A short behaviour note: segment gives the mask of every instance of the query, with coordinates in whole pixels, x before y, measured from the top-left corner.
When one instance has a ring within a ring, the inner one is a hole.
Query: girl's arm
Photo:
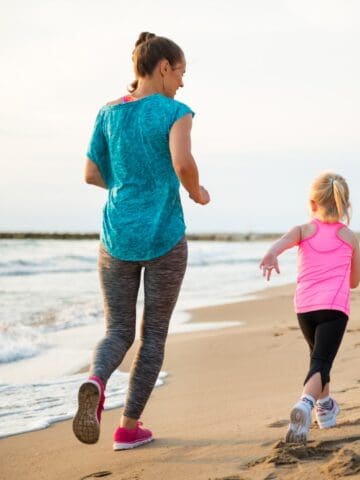
[[[359,285],[360,281],[360,254],[359,243],[355,235],[354,234],[353,239],[353,252],[351,265],[350,282],[350,288],[355,288]]]
[[[199,176],[196,164],[191,152],[191,134],[192,118],[190,114],[187,114],[175,122],[170,131],[169,141],[169,145],[174,169],[181,183],[188,192],[191,199],[195,202],[204,205],[210,202],[210,197],[206,189],[199,184]]]
[[[86,160],[85,169],[85,182],[99,187],[107,189],[107,187],[105,183],[97,166],[91,159],[87,158]]]
[[[275,269],[277,273],[280,273],[277,257],[284,251],[294,246],[299,244],[301,240],[301,226],[296,226],[283,236],[271,246],[269,250],[265,255],[260,263],[260,267],[263,272],[263,276],[266,276],[266,280],[270,280],[271,273],[273,268]]]
[[[341,239],[352,246],[353,251],[352,254],[351,266],[350,275],[350,288],[355,288],[359,285],[360,281],[360,253],[359,242],[354,232],[347,227],[343,227],[345,228],[340,229],[338,234]]]

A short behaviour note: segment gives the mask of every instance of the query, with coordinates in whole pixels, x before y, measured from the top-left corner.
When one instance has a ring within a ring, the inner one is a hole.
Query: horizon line
[[[70,240],[92,240],[100,239],[100,232],[71,232],[51,231],[47,232],[43,231],[0,231],[0,239],[37,239]],[[192,232],[186,233],[187,240],[226,241],[239,241],[260,240],[271,239],[280,237],[284,233],[274,232],[255,232],[250,231],[246,232]]]

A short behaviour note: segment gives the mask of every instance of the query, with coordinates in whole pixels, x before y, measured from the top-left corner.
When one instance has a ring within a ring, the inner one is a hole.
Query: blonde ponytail
[[[349,189],[346,180],[340,175],[330,172],[324,172],[313,181],[310,192],[310,199],[316,202],[320,208],[324,221],[333,222],[345,220],[348,225],[350,220],[349,208],[350,210],[349,193]]]
[[[348,193],[348,188],[345,189],[344,184],[339,181],[335,178],[332,183],[334,199],[339,219],[345,219],[348,225],[350,221],[349,211],[348,213],[349,206]]]

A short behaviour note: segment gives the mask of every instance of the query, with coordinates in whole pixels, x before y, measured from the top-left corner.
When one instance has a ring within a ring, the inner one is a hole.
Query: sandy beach
[[[285,446],[282,442],[287,426],[289,410],[298,397],[308,364],[308,349],[297,326],[292,304],[293,285],[271,289],[259,294],[256,299],[227,305],[192,310],[192,321],[244,321],[245,325],[217,330],[171,335],[168,340],[164,370],[169,374],[163,387],[155,389],[142,418],[144,425],[152,429],[156,440],[148,445],[130,451],[112,452],[112,433],[117,424],[120,409],[104,412],[100,442],[90,447],[79,443],[72,434],[70,421],[59,423],[45,430],[10,437],[0,441],[0,479],[15,480],[47,480],[96,478],[100,477],[121,480],[200,480],[315,479],[360,478],[360,407],[358,399],[360,388],[360,293],[352,293],[352,313],[346,334],[332,372],[333,393],[342,407],[337,427],[327,430],[320,430],[313,424],[307,446]],[[131,350],[122,366],[123,371],[128,369],[133,355]]]

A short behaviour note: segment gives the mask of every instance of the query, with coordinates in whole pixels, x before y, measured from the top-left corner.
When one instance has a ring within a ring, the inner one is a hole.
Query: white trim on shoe
[[[150,442],[154,440],[153,436],[139,441],[129,442],[124,443],[116,442],[113,443],[113,449],[114,451],[130,449],[135,448],[142,445]]]

